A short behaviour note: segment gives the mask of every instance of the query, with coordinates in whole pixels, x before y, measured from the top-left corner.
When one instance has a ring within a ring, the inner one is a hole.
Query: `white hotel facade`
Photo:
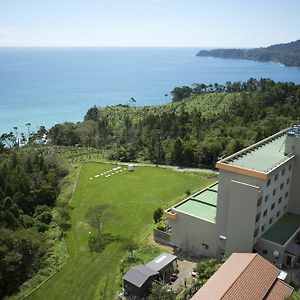
[[[235,252],[257,252],[278,265],[292,265],[300,259],[300,246],[297,241],[300,229],[300,124],[282,131],[232,155],[218,162],[216,166],[219,170],[219,181],[211,186],[177,204],[165,211],[164,215],[168,218],[168,223],[171,228],[171,244],[185,250],[191,254],[197,256],[201,255],[218,257],[224,255],[228,256]]]

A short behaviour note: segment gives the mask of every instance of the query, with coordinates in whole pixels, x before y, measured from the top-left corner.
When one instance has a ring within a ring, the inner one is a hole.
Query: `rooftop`
[[[280,273],[280,270],[259,255],[251,253],[233,253],[220,268],[202,287],[192,298],[194,300],[205,300],[209,299],[220,300],[260,300],[264,299],[281,300],[290,295],[294,289],[290,286],[281,282],[277,277]]]
[[[285,155],[285,150],[286,130],[283,132],[281,132],[270,137],[243,150],[231,156],[220,161],[222,163],[235,167],[266,173],[270,171],[275,167],[290,158],[290,155]]]
[[[192,196],[185,201],[180,203],[174,207],[176,210],[185,213],[213,222],[215,222],[216,212],[217,205],[218,183],[217,183],[212,186]]]
[[[129,270],[123,277],[123,279],[138,287],[141,287],[148,279],[148,278],[159,274],[154,270],[144,265],[139,265],[131,268]]]
[[[277,222],[264,233],[261,237],[262,238],[269,241],[280,245],[284,245],[287,242],[300,226],[300,216],[289,212],[288,212],[280,218]]]
[[[167,253],[163,253],[157,257],[153,260],[146,264],[147,267],[157,272],[158,272],[164,268],[166,266],[177,259],[177,256]]]

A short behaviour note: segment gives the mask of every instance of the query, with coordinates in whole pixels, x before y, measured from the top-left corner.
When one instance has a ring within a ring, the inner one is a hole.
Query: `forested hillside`
[[[246,82],[227,82],[225,86],[216,84],[207,85],[203,84],[198,84],[191,87],[177,87],[172,91],[173,102],[165,105],[146,107],[133,107],[121,105],[102,108],[92,107],[86,114],[83,122],[59,124],[51,128],[49,132],[49,137],[53,145],[88,146],[107,150],[109,158],[124,161],[147,161],[158,164],[167,164],[196,167],[201,166],[208,166],[212,167],[220,156],[228,155],[281,129],[286,127],[295,122],[300,114],[300,86],[292,83],[278,83],[265,79],[259,80],[251,79]]]
[[[53,231],[50,238],[48,231],[55,226],[53,222],[54,216],[53,211],[59,191],[60,179],[66,175],[67,171],[63,166],[62,162],[58,162],[54,156],[46,156],[41,153],[27,149],[20,149],[16,148],[10,150],[3,148],[0,151],[0,279],[0,299],[17,292],[23,283],[34,276],[39,270],[47,265],[47,259],[50,256],[51,248],[56,241]],[[56,223],[60,217],[65,216],[67,212],[61,208],[61,213],[56,211]]]
[[[300,66],[300,40],[298,40],[290,43],[274,45],[267,47],[248,49],[220,49],[206,50],[202,50],[198,52],[197,56],[206,56],[223,58],[242,59],[252,60],[266,62],[268,61],[273,62],[280,63],[286,66]]]

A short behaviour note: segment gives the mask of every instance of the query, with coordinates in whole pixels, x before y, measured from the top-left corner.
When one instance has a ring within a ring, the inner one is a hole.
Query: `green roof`
[[[267,173],[276,166],[288,159],[289,157],[284,154],[285,149],[285,145],[286,133],[280,135],[269,139],[253,147],[230,158],[223,161],[223,163],[227,163],[230,165],[243,168],[257,171]]]
[[[216,184],[211,187],[206,189],[198,194],[194,195],[185,201],[181,203],[174,207],[178,211],[192,215],[215,223],[216,212],[217,204],[217,196],[218,184]]]
[[[261,236],[261,238],[280,245],[284,245],[287,242],[300,226],[300,215],[295,214],[288,212],[283,216],[271,227]]]

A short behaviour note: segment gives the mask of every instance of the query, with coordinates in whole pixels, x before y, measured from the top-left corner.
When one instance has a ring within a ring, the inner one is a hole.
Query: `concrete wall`
[[[168,223],[171,227],[171,244],[175,245],[180,248],[186,250],[190,255],[197,256],[214,256],[216,255],[218,239],[216,227],[215,223],[200,219],[191,215],[176,211],[176,220],[169,220]],[[202,244],[208,245],[208,249],[205,249]]]
[[[247,176],[240,174],[228,172],[223,170],[219,170],[219,185],[218,192],[217,211],[216,222],[218,230],[218,234],[226,236],[228,235],[227,230],[228,219],[231,194],[231,182],[233,181],[242,182],[250,185],[260,187],[258,188],[263,188],[266,184],[265,180],[261,180],[256,178]],[[258,198],[250,200],[255,208],[257,207],[257,202]],[[241,204],[238,204],[239,209],[240,208]]]
[[[292,172],[292,177],[290,193],[290,199],[289,203],[288,210],[293,213],[300,214],[300,186],[299,182],[300,178],[300,137],[294,137],[295,142],[294,145],[295,145],[294,152],[295,156],[294,161]]]
[[[227,224],[227,238],[226,242],[225,255],[228,256],[235,252],[252,252],[253,247],[254,233],[256,224],[255,219],[257,212],[257,201],[259,193],[260,188],[259,187],[232,180],[230,184],[229,207],[228,219]]]

